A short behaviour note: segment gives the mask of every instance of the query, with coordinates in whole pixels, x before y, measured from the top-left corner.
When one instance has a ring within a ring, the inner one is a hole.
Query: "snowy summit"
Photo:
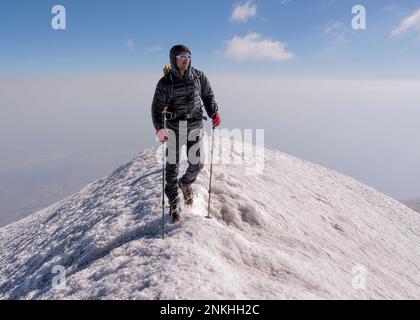
[[[383,299],[420,299],[420,215],[397,201],[345,175],[282,153],[249,145],[255,151],[264,151],[264,167],[261,174],[246,175],[244,169],[250,160],[244,159],[242,165],[237,163],[214,165],[211,219],[206,219],[208,194],[209,166],[205,166],[194,188],[195,196],[193,208],[184,210],[181,223],[170,224],[166,215],[166,238],[161,240],[161,163],[155,149],[144,150],[133,160],[117,169],[109,176],[88,185],[78,193],[11,225],[0,229],[0,299]],[[239,157],[242,152],[229,148],[231,153]]]

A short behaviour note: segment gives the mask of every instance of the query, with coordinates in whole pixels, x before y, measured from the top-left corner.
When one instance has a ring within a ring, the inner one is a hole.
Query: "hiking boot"
[[[177,198],[171,202],[170,205],[170,209],[169,213],[171,220],[172,223],[175,223],[180,221],[181,215],[181,208],[179,198]]]
[[[181,178],[178,183],[179,188],[181,189],[183,194],[184,200],[185,205],[191,206],[193,203],[193,192],[191,186],[192,185],[189,185],[183,184]]]

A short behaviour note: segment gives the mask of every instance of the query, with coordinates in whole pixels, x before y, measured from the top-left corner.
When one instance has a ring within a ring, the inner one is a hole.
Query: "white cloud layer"
[[[411,15],[405,18],[400,24],[400,25],[391,32],[391,37],[394,37],[402,35],[410,31],[416,31],[420,36],[420,9],[416,11]]]
[[[229,40],[224,55],[227,58],[239,61],[250,60],[269,60],[280,61],[293,59],[296,55],[286,50],[287,43],[262,38],[263,35],[252,32],[243,37],[236,36]]]
[[[362,178],[367,183],[389,194],[400,197],[408,197],[418,193],[418,180],[410,177],[420,177],[420,130],[418,124],[420,113],[418,106],[420,99],[420,80],[396,80],[394,76],[387,80],[372,80],[360,78],[348,79],[331,78],[325,79],[291,77],[270,73],[265,77],[239,74],[217,73],[204,69],[211,83],[222,113],[224,128],[264,128],[267,146],[343,171],[357,178]],[[156,84],[161,76],[160,69],[153,73],[123,74],[100,74],[65,76],[0,76],[0,163],[0,171],[4,168],[11,168],[38,153],[81,154],[86,151],[99,153],[99,148],[112,145],[120,147],[141,148],[152,146],[155,142],[154,129],[151,123],[150,108]],[[100,165],[114,161],[114,166],[122,162],[121,157],[114,154],[88,165],[82,157],[76,169],[68,170],[73,178],[80,170],[82,162],[91,173]],[[204,125],[210,130],[211,121]],[[28,179],[28,187],[35,179]],[[6,182],[0,178],[0,186]]]
[[[245,22],[250,18],[256,15],[257,11],[257,6],[250,1],[249,1],[245,3],[240,3],[236,5],[231,16],[230,20],[233,21],[241,22]]]

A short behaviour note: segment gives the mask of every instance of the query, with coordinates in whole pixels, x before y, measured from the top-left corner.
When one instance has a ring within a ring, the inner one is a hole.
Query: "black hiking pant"
[[[186,146],[188,163],[188,167],[184,175],[180,178],[182,183],[185,185],[190,185],[196,181],[198,175],[204,166],[203,135],[203,124],[202,120],[175,121],[167,121],[167,130],[169,135],[169,139],[167,143],[166,158],[166,180],[165,193],[170,203],[178,198],[178,182],[180,154],[182,146]]]

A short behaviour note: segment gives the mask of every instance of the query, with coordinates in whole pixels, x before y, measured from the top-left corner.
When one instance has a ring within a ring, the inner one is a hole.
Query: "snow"
[[[258,175],[246,175],[244,168],[252,166],[252,159],[246,158],[235,164],[218,164],[213,167],[212,219],[206,219],[207,209],[209,169],[207,164],[193,187],[195,194],[194,207],[185,211],[181,224],[170,225],[166,215],[166,238],[161,240],[161,164],[155,148],[144,150],[136,158],[114,171],[110,176],[89,184],[78,193],[11,225],[0,229],[0,299],[420,299],[420,215],[397,201],[342,174],[277,151],[246,145],[255,152],[264,152],[264,170]],[[53,287],[55,265],[64,267],[66,280],[63,287]],[[229,148],[223,154],[240,156],[242,151]],[[356,286],[361,278],[364,286]],[[184,160],[181,171],[187,166]],[[365,271],[360,279],[360,270]]]

